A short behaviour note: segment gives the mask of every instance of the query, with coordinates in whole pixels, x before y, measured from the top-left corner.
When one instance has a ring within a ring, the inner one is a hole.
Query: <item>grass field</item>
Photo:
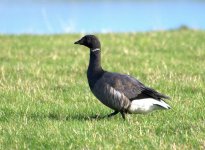
[[[205,35],[205,31],[181,30],[172,31],[128,34],[102,34],[98,35],[102,43],[102,65],[107,70],[115,72],[127,73],[137,78],[147,85],[152,87],[172,97],[172,101],[166,101],[171,105],[172,109],[167,111],[159,111],[146,115],[128,115],[125,122],[120,115],[107,119],[92,119],[92,116],[98,115],[103,116],[113,111],[100,103],[90,92],[87,82],[86,73],[89,57],[89,50],[84,47],[72,44],[82,36],[80,35],[52,35],[42,36],[24,35],[14,36],[0,35],[0,149],[7,149],[118,149],[158,149],[205,149]]]

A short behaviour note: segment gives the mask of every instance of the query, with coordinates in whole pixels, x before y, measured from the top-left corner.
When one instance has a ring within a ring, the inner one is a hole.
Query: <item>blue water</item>
[[[191,28],[200,29],[205,29],[205,1],[196,1],[192,0],[179,2],[175,1],[164,1],[160,0],[150,1],[119,1],[121,2],[113,1],[90,1],[82,0],[77,2],[66,0],[67,1],[47,0],[42,1],[40,0],[0,0],[0,34],[19,34],[23,33],[42,34],[69,33],[79,33],[84,32],[88,33],[99,32],[130,32],[143,31],[160,30],[173,29],[183,25],[185,25]]]

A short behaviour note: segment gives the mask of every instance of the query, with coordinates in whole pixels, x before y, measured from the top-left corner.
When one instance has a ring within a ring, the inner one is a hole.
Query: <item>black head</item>
[[[96,36],[94,35],[87,35],[83,37],[80,39],[81,40],[75,42],[74,44],[84,45],[85,46],[91,49],[101,48],[99,47],[101,47],[100,42]]]

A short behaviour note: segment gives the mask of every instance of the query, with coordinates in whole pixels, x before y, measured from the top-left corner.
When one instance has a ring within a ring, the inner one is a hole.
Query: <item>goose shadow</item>
[[[29,118],[38,120],[41,119],[47,119],[61,121],[70,121],[74,120],[81,121],[87,121],[102,120],[108,118],[107,115],[100,115],[96,114],[98,115],[90,114],[74,114],[64,115],[57,113],[55,113],[51,112],[53,113],[43,114],[31,114],[28,116]]]
[[[76,115],[70,115],[66,116],[66,120],[74,120],[83,121],[81,120],[86,121],[101,120],[108,118],[106,115],[102,116],[103,115],[93,115],[95,114],[88,115],[82,114],[78,114]]]

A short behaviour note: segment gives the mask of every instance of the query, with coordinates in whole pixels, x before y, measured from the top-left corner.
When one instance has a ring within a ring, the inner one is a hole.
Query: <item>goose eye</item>
[[[91,39],[89,38],[87,38],[87,42],[90,43],[91,41]]]

